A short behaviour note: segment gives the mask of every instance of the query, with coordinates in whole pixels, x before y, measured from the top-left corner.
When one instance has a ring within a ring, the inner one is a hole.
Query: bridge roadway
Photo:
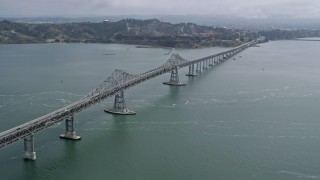
[[[257,43],[258,42],[253,41],[227,51],[202,58],[190,61],[185,60],[178,55],[174,55],[163,65],[159,67],[137,75],[131,75],[120,70],[115,70],[112,77],[109,78],[98,88],[83,98],[69,105],[50,113],[0,133],[0,149],[16,142],[19,140],[24,139],[25,159],[29,159],[36,160],[35,156],[33,139],[33,135],[36,133],[62,121],[66,121],[66,138],[75,140],[81,138],[74,135],[73,122],[73,115],[82,111],[106,99],[116,95],[125,90],[148,80],[156,77],[165,73],[177,71],[177,69],[187,66],[189,66],[189,70],[196,64],[197,66],[203,62],[203,69],[208,63],[212,65],[225,60],[247,48]],[[168,85],[174,85],[173,83]]]

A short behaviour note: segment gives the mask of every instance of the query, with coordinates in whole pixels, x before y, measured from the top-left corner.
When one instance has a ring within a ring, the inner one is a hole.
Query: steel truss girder
[[[8,130],[0,133],[0,149],[5,147],[27,137],[58,123],[64,121],[65,119],[106,99],[113,96],[118,93],[143,82],[156,77],[165,73],[170,72],[176,68],[181,68],[193,64],[197,64],[196,70],[201,71],[201,62],[209,58],[214,58],[213,63],[219,62],[221,57],[228,53],[232,52],[232,54],[238,53],[251,46],[257,42],[250,42],[228,51],[220,53],[203,58],[198,59],[191,61],[185,60],[178,55],[172,56],[171,60],[164,65],[141,74],[135,75],[130,74],[125,72],[121,70],[117,70],[106,80],[97,88],[89,94],[83,98],[67,106],[55,111],[18,126]]]

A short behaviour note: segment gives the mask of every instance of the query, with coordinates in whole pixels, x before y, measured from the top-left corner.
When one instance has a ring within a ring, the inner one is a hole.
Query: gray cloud
[[[290,18],[320,18],[320,0],[234,0],[0,0],[0,16],[5,17],[14,17],[43,16],[95,16],[118,15],[186,15],[190,14],[195,15],[216,15],[233,16],[249,18],[289,17]]]

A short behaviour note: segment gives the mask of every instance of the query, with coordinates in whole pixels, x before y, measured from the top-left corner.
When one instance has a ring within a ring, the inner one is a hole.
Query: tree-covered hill
[[[54,42],[75,42],[98,43],[121,43],[173,47],[189,47],[212,46],[234,46],[238,45],[243,41],[248,41],[253,38],[257,37],[257,33],[236,29],[231,29],[198,25],[193,23],[187,23],[173,24],[160,21],[156,19],[145,20],[127,19],[116,22],[107,22],[93,23],[89,22],[56,24],[44,23],[40,24],[18,23],[5,20],[0,22],[0,43],[31,43]]]

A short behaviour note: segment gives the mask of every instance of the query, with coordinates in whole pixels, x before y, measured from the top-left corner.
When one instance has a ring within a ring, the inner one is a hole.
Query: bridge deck
[[[161,66],[157,68],[144,72],[125,82],[117,84],[111,88],[104,88],[97,91],[93,91],[90,95],[83,98],[73,103],[55,111],[45,115],[37,118],[28,122],[5,131],[0,133],[0,149],[14,143],[19,140],[24,138],[29,135],[34,134],[64,120],[69,117],[79,112],[108,98],[113,96],[119,92],[132,87],[150,79],[171,71],[176,68],[181,68],[187,66],[217,57],[226,55],[230,53],[236,54],[250,46],[256,43],[252,41],[230,50],[195,60],[181,62],[181,63],[169,66]]]

